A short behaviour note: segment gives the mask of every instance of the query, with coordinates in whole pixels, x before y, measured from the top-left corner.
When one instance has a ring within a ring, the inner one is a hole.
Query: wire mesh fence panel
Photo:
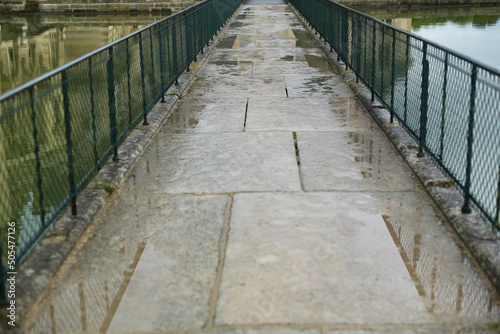
[[[206,0],[172,16],[159,21],[31,81],[0,96],[0,257],[2,270],[0,292],[0,302],[6,303],[3,286],[7,268],[7,241],[9,222],[17,226],[15,238],[17,246],[16,263],[20,263],[62,211],[70,204],[73,214],[77,213],[76,196],[109,158],[118,159],[118,146],[141,120],[147,123],[147,114],[202,50],[216,32],[241,4],[242,0]]]
[[[425,152],[433,158],[462,190],[465,198],[462,212],[469,212],[472,201],[499,231],[500,191],[500,73],[496,70],[418,36],[411,34],[344,6],[327,0],[288,0],[327,41],[337,54],[372,91],[390,112],[409,132],[419,143],[419,157]]]

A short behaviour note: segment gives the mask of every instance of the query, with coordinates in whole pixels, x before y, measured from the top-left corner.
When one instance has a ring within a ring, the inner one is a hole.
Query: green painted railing
[[[499,232],[500,188],[500,71],[420,37],[389,25],[369,16],[328,0],[288,0],[336,52],[338,56],[372,92],[372,99],[376,96],[391,113],[391,122],[394,116],[419,143],[418,156],[423,156],[425,152],[435,160],[464,193],[462,212],[469,213],[473,202]]]
[[[167,90],[189,66],[211,38],[241,4],[242,0],[206,0],[172,16],[166,18],[52,71],[0,96],[0,233],[1,284],[3,285],[8,272],[13,272],[68,204],[76,215],[76,196],[109,158],[118,159],[118,146],[139,122],[146,124],[149,111],[164,95]],[[0,285],[0,301],[7,303],[4,287]]]

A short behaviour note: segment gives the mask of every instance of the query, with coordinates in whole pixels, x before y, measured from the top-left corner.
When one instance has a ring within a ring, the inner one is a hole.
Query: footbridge
[[[498,236],[500,197],[500,74],[496,70],[447,49],[338,4],[324,0],[207,0],[147,27],[0,96],[0,193],[3,329],[16,328],[28,333],[347,333],[497,333],[500,321],[500,244]]]

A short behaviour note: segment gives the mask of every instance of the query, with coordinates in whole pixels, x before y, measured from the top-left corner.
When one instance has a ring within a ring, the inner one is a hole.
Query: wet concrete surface
[[[56,275],[47,294],[32,308],[23,326],[29,333],[257,333],[261,334],[390,333],[495,333],[500,319],[499,297],[397,152],[367,114],[338,73],[331,68],[288,6],[265,4],[279,0],[251,0],[239,12],[185,96],[180,100],[154,141],[135,164],[122,184]]]

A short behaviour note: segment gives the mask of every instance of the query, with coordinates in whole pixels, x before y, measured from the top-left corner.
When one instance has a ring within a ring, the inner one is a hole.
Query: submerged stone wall
[[[47,13],[68,13],[91,12],[166,12],[170,11],[175,12],[179,11],[203,0],[62,0],[58,1],[44,0],[0,0],[0,12],[24,12]]]

